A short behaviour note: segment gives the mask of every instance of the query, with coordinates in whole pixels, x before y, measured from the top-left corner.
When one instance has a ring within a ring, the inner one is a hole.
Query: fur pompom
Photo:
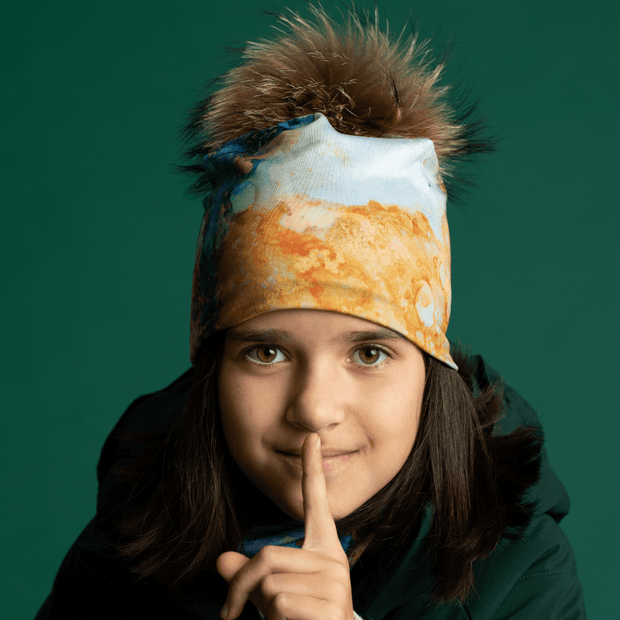
[[[376,8],[374,25],[352,5],[344,27],[333,22],[321,6],[308,5],[315,18],[313,23],[287,8],[291,15],[275,14],[285,28],[275,40],[261,39],[259,43],[249,42],[241,51],[242,63],[216,80],[222,86],[215,93],[199,103],[193,111],[185,133],[189,146],[185,156],[193,163],[182,167],[185,171],[199,175],[191,189],[201,193],[209,188],[201,163],[203,157],[226,142],[251,131],[265,129],[287,120],[319,112],[325,115],[335,129],[341,133],[372,137],[428,138],[433,141],[449,196],[455,180],[463,183],[453,165],[455,161],[493,149],[493,140],[483,138],[480,120],[471,119],[476,105],[469,105],[462,99],[451,105],[448,95],[451,87],[438,85],[445,62],[435,63],[429,57],[429,42],[419,42],[416,33],[411,34],[403,46],[399,37],[395,42],[380,30],[378,12]]]

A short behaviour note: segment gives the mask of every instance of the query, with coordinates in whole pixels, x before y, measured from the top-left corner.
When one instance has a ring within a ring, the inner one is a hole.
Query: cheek
[[[392,462],[394,467],[390,468],[398,471],[409,455],[414,444],[418,429],[421,410],[423,391],[423,383],[416,381],[414,386],[410,384],[409,389],[402,390],[404,383],[400,383],[401,388],[391,390],[387,393],[382,394],[378,392],[373,400],[376,411],[381,413],[372,419],[373,429],[369,429],[371,438],[374,436],[381,449],[381,458],[384,463]]]
[[[414,403],[412,407],[400,415],[395,415],[392,411],[392,418],[389,423],[384,428],[384,455],[397,463],[396,470],[399,470],[406,460],[410,453],[415,441],[417,434],[419,419]]]
[[[218,402],[224,436],[229,450],[236,461],[246,460],[259,451],[262,438],[273,422],[275,408],[271,400],[265,397],[265,391],[263,387],[242,374],[228,371],[224,365],[218,383]]]
[[[236,379],[223,366],[218,383],[218,401],[223,433],[229,450],[236,461],[239,451],[245,448],[250,434],[247,422],[252,418],[251,411],[251,401],[242,383]]]

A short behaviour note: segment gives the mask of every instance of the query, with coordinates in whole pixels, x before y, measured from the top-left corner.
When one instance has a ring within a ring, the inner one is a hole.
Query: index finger
[[[305,538],[302,549],[335,548],[342,550],[334,519],[329,507],[326,484],[321,452],[319,434],[311,433],[307,437],[304,443],[302,454],[302,487],[304,514]]]

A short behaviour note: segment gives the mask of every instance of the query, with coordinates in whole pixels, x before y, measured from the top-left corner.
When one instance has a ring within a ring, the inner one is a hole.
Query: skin
[[[249,598],[269,620],[353,620],[353,612],[348,561],[337,535],[335,520],[351,513],[378,492],[397,474],[411,451],[416,436],[423,395],[425,374],[422,352],[409,341],[373,323],[351,316],[315,310],[280,310],[256,317],[228,330],[218,385],[218,390],[225,440],[234,460],[246,476],[285,513],[304,522],[306,537],[302,549],[272,546],[264,547],[252,560],[236,552],[227,552],[218,557],[217,570],[230,583],[227,600],[221,615],[228,620],[237,619]]]

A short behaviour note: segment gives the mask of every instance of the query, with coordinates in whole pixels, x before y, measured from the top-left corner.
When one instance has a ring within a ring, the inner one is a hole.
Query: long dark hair
[[[465,600],[474,585],[473,562],[490,554],[503,536],[514,537],[530,520],[532,507],[521,502],[524,491],[539,478],[540,439],[535,428],[520,428],[504,436],[492,432],[503,411],[502,386],[476,382],[474,362],[458,350],[453,357],[459,367],[458,373],[425,354],[426,382],[419,428],[412,451],[398,474],[381,490],[350,515],[336,522],[340,532],[357,532],[350,556],[399,545],[416,536],[423,512],[430,506],[433,514],[428,540],[433,556],[435,580],[432,596],[436,601]],[[201,347],[194,382],[181,417],[170,430],[151,439],[151,445],[131,465],[118,470],[132,487],[132,500],[119,524],[118,548],[122,556],[132,560],[136,576],[153,580],[175,590],[202,574],[215,572],[215,559],[226,550],[236,550],[251,526],[249,505],[255,518],[258,505],[272,517],[285,517],[238,470],[225,445],[218,408],[217,378],[226,332],[217,332]]]

